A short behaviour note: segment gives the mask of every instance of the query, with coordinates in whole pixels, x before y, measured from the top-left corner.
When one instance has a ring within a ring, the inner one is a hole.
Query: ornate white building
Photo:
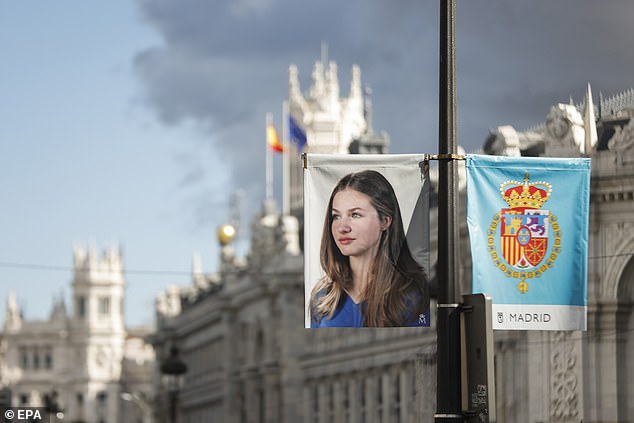
[[[75,247],[72,289],[72,308],[68,313],[63,299],[56,300],[49,320],[33,321],[24,319],[13,294],[9,292],[3,330],[0,340],[0,385],[10,391],[11,405],[45,407],[54,404],[62,411],[64,421],[94,423],[139,422],[139,404],[151,398],[154,352],[143,339],[150,329],[125,330],[124,321],[124,282],[122,257],[118,248],[107,248],[100,257],[93,248]],[[123,393],[131,394],[127,402],[121,397]]]
[[[347,422],[417,422],[434,420],[436,391],[436,337],[435,328],[335,329],[307,330],[303,328],[303,258],[298,251],[296,226],[267,203],[253,224],[251,251],[245,259],[237,258],[226,238],[223,244],[220,269],[215,275],[197,275],[189,287],[175,287],[157,298],[157,332],[151,337],[160,361],[176,346],[188,368],[175,405],[181,423],[208,422],[246,423]],[[590,92],[583,105],[555,105],[543,125],[530,132],[519,132],[511,127],[498,127],[483,145],[488,154],[583,156],[593,157],[592,176],[588,305],[588,332],[537,332],[501,331],[495,333],[495,366],[497,413],[498,422],[634,422],[634,366],[631,359],[634,344],[634,181],[634,94],[630,91],[614,98],[600,101],[598,109],[593,106]],[[349,152],[352,137],[359,137],[368,128],[359,117],[357,100],[337,99],[333,75],[321,80],[322,65],[318,62],[309,94],[299,93],[295,68],[291,68],[289,102],[291,115],[299,118],[308,135],[308,151]],[[460,293],[470,293],[471,263],[462,190],[460,228]],[[165,422],[169,405],[167,392],[157,382],[157,420]],[[435,227],[437,209],[431,209],[432,252],[437,245]],[[333,114],[313,112],[315,105],[339,112]],[[351,115],[339,113],[349,107],[358,111]],[[298,178],[290,189],[301,191]],[[336,120],[352,118],[348,125]]]
[[[289,114],[306,134],[306,145],[302,152],[311,153],[337,154],[360,153],[387,153],[389,138],[386,133],[373,133],[372,120],[371,90],[368,86],[362,91],[361,70],[357,65],[352,66],[350,86],[347,97],[341,97],[336,63],[331,60],[328,64],[317,61],[314,66],[312,74],[312,83],[308,93],[301,93],[298,71],[295,65],[289,66],[289,91],[287,105]],[[300,159],[300,155],[291,143],[291,152],[287,156],[289,163],[289,183],[286,187],[291,214],[303,220],[303,166]]]

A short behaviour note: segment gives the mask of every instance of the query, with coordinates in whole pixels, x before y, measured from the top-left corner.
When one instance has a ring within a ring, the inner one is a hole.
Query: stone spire
[[[328,71],[326,75],[327,88],[327,92],[329,100],[329,106],[331,110],[335,108],[339,103],[339,97],[340,91],[338,78],[337,71],[337,64],[334,62],[330,62],[328,65]]]
[[[314,65],[312,75],[312,85],[310,89],[310,96],[315,99],[323,98],[325,90],[324,71],[324,65],[320,61],[316,61]]]
[[[361,100],[362,98],[361,75],[361,71],[359,66],[355,64],[352,67],[352,72],[351,70],[352,76],[350,86],[349,99],[357,99]]]
[[[15,293],[11,290],[9,290],[7,298],[6,311],[5,315],[4,330],[7,331],[16,331],[21,328],[22,320],[21,312],[18,305],[16,300]]]
[[[194,286],[198,288],[205,288],[207,284],[206,285],[205,275],[203,274],[201,257],[199,253],[194,253],[192,257],[192,281]]]
[[[364,114],[366,122],[367,128],[366,132],[370,135],[374,134],[373,125],[373,113],[372,94],[372,90],[370,86],[366,86],[364,94]]]
[[[53,308],[51,312],[50,319],[52,321],[62,321],[62,322],[66,320],[67,316],[66,308],[63,294],[60,295],[54,302]]]
[[[301,93],[298,75],[297,65],[291,64],[289,67],[289,95],[292,97],[301,97]]]
[[[584,153],[589,154],[591,153],[598,140],[594,108],[590,83],[588,83],[585,101],[584,112],[583,116],[585,133],[584,142]]]

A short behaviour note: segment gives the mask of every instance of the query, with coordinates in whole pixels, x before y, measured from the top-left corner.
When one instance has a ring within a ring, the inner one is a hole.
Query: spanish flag
[[[279,152],[283,152],[283,147],[280,141],[275,127],[271,119],[267,119],[266,132],[267,143],[270,148],[274,151]]]

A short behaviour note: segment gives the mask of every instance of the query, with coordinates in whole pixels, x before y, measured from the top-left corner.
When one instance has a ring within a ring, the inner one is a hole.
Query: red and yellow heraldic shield
[[[521,270],[527,270],[538,266],[545,258],[548,246],[548,222],[549,210],[526,208],[501,209],[500,244],[502,255],[507,263],[511,266]]]
[[[494,263],[506,276],[519,279],[518,289],[525,294],[528,290],[526,279],[539,277],[546,271],[553,266],[561,247],[561,231],[556,217],[548,210],[541,209],[552,193],[552,187],[548,182],[542,181],[531,183],[527,172],[523,182],[513,181],[506,181],[500,185],[500,194],[510,207],[500,209],[499,213],[495,214],[488,231],[488,249]],[[554,237],[550,242],[549,233]]]

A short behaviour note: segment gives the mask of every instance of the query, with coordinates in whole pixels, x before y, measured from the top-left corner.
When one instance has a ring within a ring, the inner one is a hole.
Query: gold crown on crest
[[[527,172],[523,182],[515,181],[505,181],[500,186],[500,192],[503,198],[508,204],[510,208],[529,208],[540,209],[550,196],[552,191],[552,185],[543,181],[533,182],[529,183],[529,175]]]

